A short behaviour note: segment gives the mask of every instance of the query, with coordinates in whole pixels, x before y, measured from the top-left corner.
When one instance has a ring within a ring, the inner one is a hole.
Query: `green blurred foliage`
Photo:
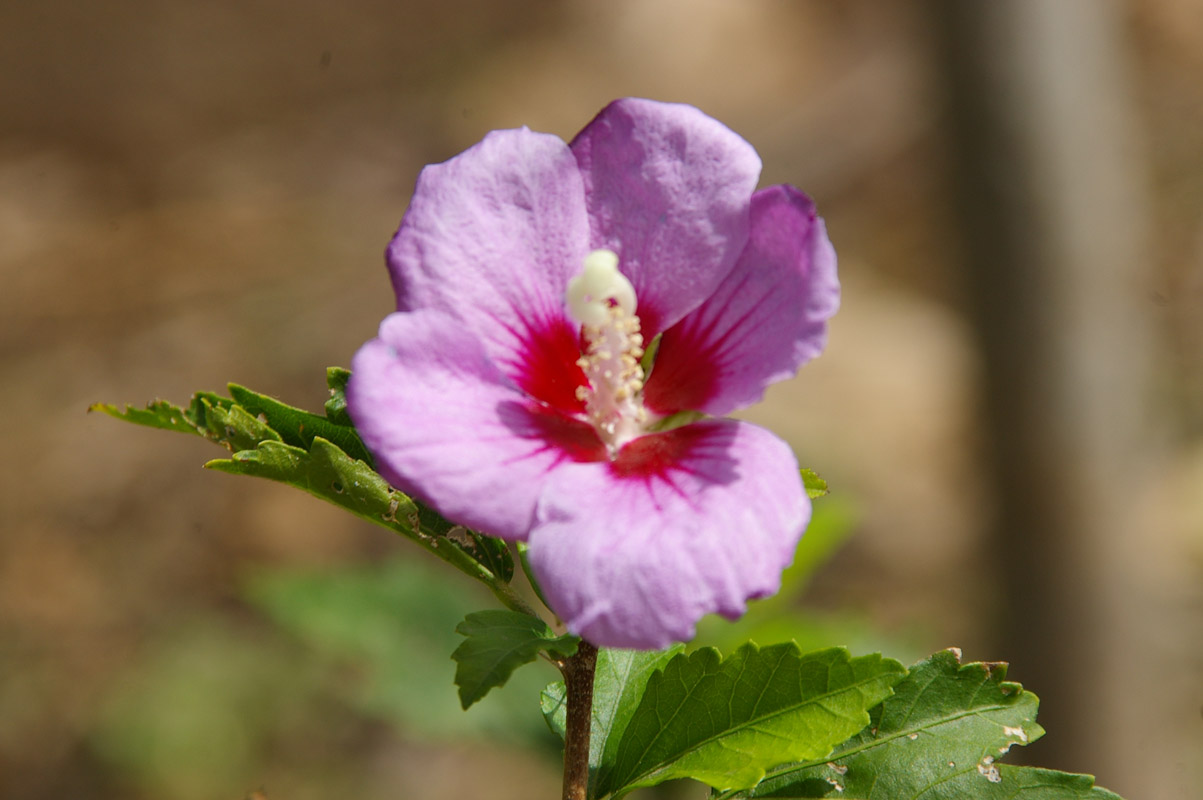
[[[113,687],[90,737],[93,752],[129,785],[155,800],[202,800],[228,796],[232,786],[248,792],[267,783],[287,787],[289,799],[358,792],[368,784],[346,769],[346,757],[361,741],[378,741],[371,728],[383,724],[403,739],[452,742],[490,739],[528,746],[555,759],[558,744],[539,716],[540,689],[557,674],[549,665],[519,671],[504,687],[491,692],[469,715],[461,710],[453,682],[455,666],[449,655],[462,640],[454,630],[466,614],[492,603],[492,596],[449,570],[396,557],[374,565],[263,569],[247,577],[243,594],[262,617],[241,621],[217,613],[186,622],[145,651]]]
[[[452,572],[397,557],[377,565],[310,569],[280,569],[262,572],[247,582],[247,599],[304,646],[307,656],[329,673],[342,673],[340,688],[349,704],[361,713],[395,726],[398,730],[425,739],[492,735],[553,747],[557,745],[537,714],[541,688],[557,673],[550,665],[518,671],[504,687],[492,692],[468,715],[460,707],[453,684],[455,668],[450,655],[462,641],[455,628],[467,614],[496,603],[490,595]]]
[[[147,795],[166,800],[196,800],[228,794],[230,786],[253,788],[263,781],[262,765],[269,762],[291,770],[288,783],[305,782],[301,792],[355,791],[337,756],[364,725],[383,724],[401,738],[424,742],[496,739],[558,757],[559,743],[538,714],[540,690],[558,674],[548,665],[516,670],[503,687],[491,692],[468,714],[456,699],[452,653],[463,641],[455,631],[467,615],[495,606],[497,600],[482,586],[464,579],[436,563],[407,553],[372,564],[261,568],[244,577],[242,597],[259,615],[251,619],[216,613],[186,623],[145,652],[115,688],[91,737],[96,754]],[[728,654],[748,639],[763,644],[796,640],[803,652],[843,644],[858,653],[880,650],[912,657],[918,638],[883,633],[858,609],[817,611],[805,596],[817,571],[849,540],[857,526],[856,506],[845,498],[826,496],[815,503],[814,516],[777,595],[752,604],[747,616],[733,623],[714,616],[703,620],[692,648],[715,646]]]
[[[807,602],[807,591],[819,570],[833,558],[855,533],[859,520],[856,502],[840,495],[827,495],[813,501],[813,516],[795,554],[793,564],[783,572],[781,591],[771,597],[752,602],[743,618],[733,621],[712,614],[699,622],[697,635],[690,647],[714,646],[722,652],[732,652],[744,642],[751,641],[764,645],[795,640],[804,653],[836,645],[846,647],[853,653],[886,652],[908,664],[923,656],[923,636],[920,630],[885,631],[874,624],[865,610],[853,607],[824,611]]]
[[[230,786],[253,787],[259,779],[257,772],[272,741],[296,727],[310,728],[319,704],[313,701],[321,689],[315,669],[294,648],[274,637],[242,629],[213,617],[193,620],[158,642],[116,686],[92,734],[94,751],[133,783],[161,800],[202,800],[227,794]]]

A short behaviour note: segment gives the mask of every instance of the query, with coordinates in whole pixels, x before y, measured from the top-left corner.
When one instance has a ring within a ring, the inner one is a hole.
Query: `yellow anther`
[[[585,259],[582,273],[569,281],[565,299],[572,316],[581,323],[585,352],[577,362],[588,381],[588,386],[579,386],[575,396],[585,404],[586,416],[613,454],[625,443],[645,431],[648,415],[642,405],[643,372],[639,360],[644,353],[640,322],[635,313],[637,305],[633,286],[618,270],[618,258],[612,251],[596,250]]]

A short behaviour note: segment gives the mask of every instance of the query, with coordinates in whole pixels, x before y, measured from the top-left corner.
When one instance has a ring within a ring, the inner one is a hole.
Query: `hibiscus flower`
[[[573,632],[603,647],[658,648],[693,638],[696,621],[707,612],[737,618],[751,599],[775,593],[811,513],[796,461],[787,444],[759,426],[721,417],[760,400],[768,384],[787,378],[822,350],[839,295],[834,252],[810,199],[789,185],[756,190],[761,163],[753,148],[731,130],[690,106],[627,98],[610,104],[570,142],[526,129],[497,131],[446,163],[425,167],[387,256],[398,308],[356,355],[348,391],[348,411],[386,478],[459,524],[529,545],[529,560],[551,608]]]

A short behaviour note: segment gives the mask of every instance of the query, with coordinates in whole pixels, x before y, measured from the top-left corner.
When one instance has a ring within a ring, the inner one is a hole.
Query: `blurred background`
[[[827,353],[746,415],[775,429],[832,484],[786,592],[733,627],[708,622],[703,640],[724,645],[743,633],[876,650],[909,659],[955,644],[972,660],[1010,660],[1010,676],[1041,695],[1046,738],[1016,755],[1044,766],[1091,773],[1129,799],[1194,797],[1203,781],[1203,9],[1201,0],[942,1],[612,0],[245,2],[6,0],[0,3],[0,412],[0,797],[195,800],[265,793],[269,798],[558,797],[557,749],[537,713],[537,693],[555,671],[532,666],[469,714],[459,712],[451,682],[455,622],[490,601],[459,575],[422,562],[407,544],[288,488],[200,470],[214,446],[84,413],[90,402],[178,401],[233,380],[315,411],[325,402],[324,367],[346,364],[393,302],[382,258],[422,164],[452,157],[491,129],[524,125],[569,138],[612,98],[631,95],[692,103],[737,130],[762,153],[764,183],[793,182],[816,198],[840,257],[844,294]]]

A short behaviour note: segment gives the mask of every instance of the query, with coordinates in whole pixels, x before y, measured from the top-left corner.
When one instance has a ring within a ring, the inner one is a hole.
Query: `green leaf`
[[[767,781],[753,793],[717,794],[711,798],[771,798],[775,800],[808,800],[812,798],[838,798],[842,800],[872,800],[877,797],[892,800],[1039,800],[1123,800],[1120,796],[1096,785],[1092,776],[1031,767],[995,765],[997,782],[991,782],[989,768],[949,771],[954,774],[935,780],[925,789],[918,789],[916,793],[887,794],[888,787],[897,787],[896,783],[882,783],[883,788],[870,793],[836,788],[844,785],[842,776],[833,770],[828,771],[829,779],[811,778],[800,780],[779,788],[767,789]]]
[[[347,509],[363,518],[390,523],[395,521],[412,530],[412,523],[400,521],[416,514],[416,509],[408,498],[395,491],[362,461],[353,460],[333,444],[318,437],[313,441],[311,450],[277,441],[265,441],[258,448],[241,450],[233,454],[233,458],[212,460],[204,467],[227,473],[266,478],[288,484]]]
[[[207,398],[202,398],[200,404],[203,409],[204,424],[202,431],[214,440],[224,443],[235,452],[242,450],[251,450],[265,442],[280,442],[283,438],[264,421],[239,405],[230,405],[216,404]]]
[[[101,403],[92,404],[87,412],[99,411],[119,419],[139,425],[185,433],[199,434],[196,426],[182,409],[165,401],[156,400],[147,404],[146,409],[139,409],[127,404],[123,410],[114,405]]]
[[[706,413],[692,410],[682,410],[654,422],[648,430],[658,432],[667,431],[687,425],[706,418]]]
[[[327,419],[336,424],[354,427],[352,421],[347,411],[346,387],[351,375],[349,370],[337,367],[328,367],[327,372],[327,379],[330,395],[324,406]]]
[[[461,547],[469,552],[474,558],[500,579],[507,583],[512,581],[515,570],[515,562],[507,544],[504,540],[488,536],[469,530],[467,534],[467,540],[461,543]]]
[[[216,409],[226,413],[234,404],[232,400],[215,393],[202,391],[194,394],[187,412],[189,418],[197,428],[199,434],[218,443],[224,444],[233,449],[225,435],[224,427],[215,419],[211,418],[211,410]]]
[[[273,398],[258,393],[236,384],[229,384],[229,390],[233,400],[250,414],[260,419],[278,434],[278,438],[291,445],[308,448],[317,436],[333,443],[349,456],[371,464],[373,460],[352,427],[335,423],[325,418],[287,405]]]
[[[410,498],[394,489],[365,463],[351,458],[331,442],[315,437],[310,450],[276,441],[264,441],[255,449],[241,450],[228,459],[213,460],[205,464],[207,468],[231,474],[266,478],[293,486],[350,511],[360,517],[401,534],[474,576],[489,583],[503,577],[491,572],[486,562],[477,557],[478,543],[464,528],[450,524],[432,511],[418,506]]]
[[[514,561],[505,542],[452,524],[432,509],[414,501],[389,486],[371,467],[371,459],[345,413],[345,388],[350,372],[331,367],[326,374],[332,395],[326,409],[332,418],[320,417],[233,383],[229,387],[232,398],[209,392],[197,392],[186,410],[157,399],[144,410],[97,403],[89,408],[132,423],[199,435],[226,446],[234,456],[209,462],[206,467],[233,474],[262,477],[292,485],[349,510],[366,519],[403,534],[471,576],[488,583],[507,606],[525,609],[525,603],[507,586],[514,574]]]
[[[725,660],[710,647],[671,659],[662,671],[653,674],[618,743],[610,739],[597,774],[596,796],[622,795],[637,787],[654,785],[673,778],[694,778],[719,789],[748,788],[760,781],[766,770],[787,761],[825,757],[835,745],[869,724],[868,710],[882,701],[906,672],[899,663],[876,655],[851,658],[846,650],[834,648],[803,655],[793,642],[761,648],[749,642]]]
[[[514,544],[518,555],[518,561],[531,588],[541,603],[550,609],[551,605],[547,600],[543,593],[542,588],[534,571],[529,559],[529,546],[527,542],[519,541]]]
[[[646,347],[640,363],[641,368],[645,376],[645,379],[650,377],[662,338],[662,333],[658,333]]]
[[[282,437],[265,422],[247,410],[238,406],[232,399],[208,392],[199,392],[194,395],[188,409],[183,409],[161,400],[151,401],[143,411],[128,405],[122,410],[113,405],[98,403],[89,407],[88,411],[100,411],[119,419],[141,425],[179,432],[196,434],[226,446],[232,451],[255,448],[261,441],[281,441]]]
[[[960,800],[966,798],[997,800],[1021,796],[1026,800],[1117,800],[1115,795],[1094,787],[1092,777],[995,764],[1014,745],[1024,745],[1044,735],[1035,718],[1039,699],[1016,683],[1005,681],[1006,664],[960,663],[955,651],[943,651],[917,664],[873,714],[873,724],[836,748],[831,754],[771,770],[763,782],[750,791],[721,793],[720,798],[809,798],[838,797],[844,800]]]
[[[619,741],[644,692],[647,683],[652,674],[685,649],[682,644],[662,651],[641,651],[600,648],[598,652],[594,682],[590,746],[590,769],[595,772],[600,765],[607,743]],[[566,718],[566,690],[563,682],[559,681],[546,686],[541,695],[541,708],[548,725],[562,740],[565,734]]]
[[[804,487],[810,499],[816,499],[824,496],[828,494],[828,483],[813,470],[804,467],[800,471],[803,479]]]
[[[462,708],[467,709],[493,688],[504,685],[516,668],[532,661],[544,652],[556,658],[567,658],[576,652],[579,638],[569,634],[558,637],[542,619],[525,614],[502,610],[488,610],[468,614],[455,631],[467,637],[451,655],[457,664],[455,682],[458,687]]]

